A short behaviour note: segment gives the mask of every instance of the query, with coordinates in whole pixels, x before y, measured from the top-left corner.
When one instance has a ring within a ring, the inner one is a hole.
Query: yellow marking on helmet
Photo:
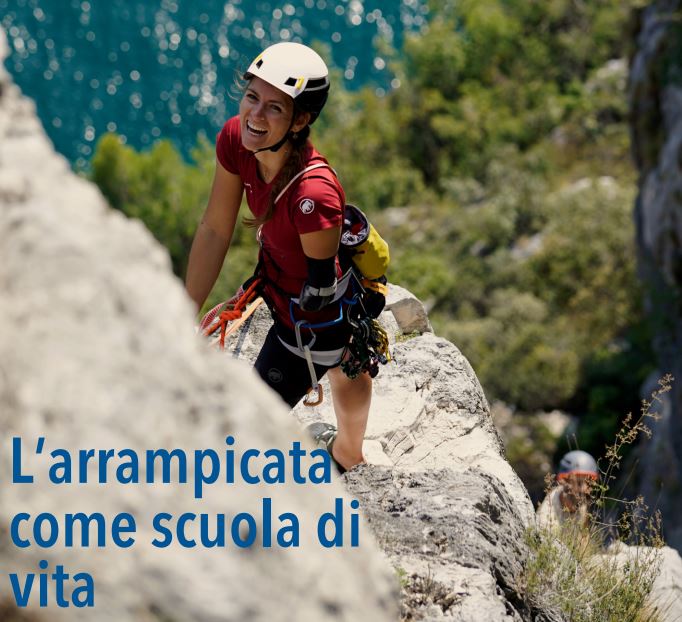
[[[303,86],[304,78],[302,77],[298,79],[295,86],[295,89],[298,90]]]
[[[259,59],[260,61],[262,57],[264,53],[264,52],[262,52],[254,59],[252,64],[254,64],[258,63]]]

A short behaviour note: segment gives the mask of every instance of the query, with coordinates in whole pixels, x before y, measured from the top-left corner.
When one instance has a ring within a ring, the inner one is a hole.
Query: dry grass
[[[658,417],[654,407],[661,402],[661,396],[671,389],[672,376],[668,375],[659,381],[659,389],[653,393],[650,401],[643,401],[639,419],[628,415],[613,444],[607,449],[601,481],[594,486],[590,520],[584,521],[580,516],[552,529],[535,527],[528,531],[527,538],[530,554],[519,584],[531,607],[554,611],[572,622],[660,622],[663,616],[649,604],[648,599],[659,570],[661,559],[659,549],[663,544],[658,514],[651,516],[641,497],[632,500],[618,499],[611,496],[610,490],[622,461],[624,449],[642,435],[650,436],[649,421]],[[619,549],[629,551],[627,557],[613,554]],[[639,548],[622,549],[620,542]]]

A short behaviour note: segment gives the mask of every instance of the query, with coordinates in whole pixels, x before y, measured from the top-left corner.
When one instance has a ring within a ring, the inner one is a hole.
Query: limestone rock
[[[475,373],[466,359],[453,344],[429,332],[393,345],[392,350],[394,361],[382,367],[375,381],[366,438],[366,452],[375,464],[389,464],[400,470],[421,471],[445,468],[461,473],[474,467],[493,475],[504,484],[526,526],[532,522],[534,513],[527,491],[505,458],[503,446],[491,417],[489,407]],[[231,355],[252,364],[269,329],[269,316],[264,305],[253,317],[246,330],[232,337],[228,345]],[[328,381],[325,377],[321,383],[326,398],[321,405],[310,408],[300,403],[294,410],[295,417],[305,426],[317,421],[336,423]]]
[[[422,302],[407,290],[394,284],[390,284],[386,304],[386,311],[391,311],[400,329],[404,334],[417,333],[433,332],[428,317],[426,310]]]
[[[680,586],[682,586],[682,559],[677,551],[669,547],[665,547],[660,550],[661,560],[660,570],[653,587],[650,599],[651,604],[660,612],[662,622],[671,622],[682,619],[682,599],[680,595]]]
[[[506,488],[525,524],[531,524],[534,513],[525,488],[505,458],[503,447],[492,421],[487,402],[474,372],[466,359],[453,344],[430,333],[394,345],[393,352],[395,362],[382,367],[375,382],[366,439],[379,442],[386,457],[398,470],[423,471],[449,468],[456,472],[464,472],[476,468],[498,478]],[[311,409],[299,404],[293,412],[304,425],[319,420],[334,424],[335,418],[330,399]],[[328,396],[328,385],[323,383]]]
[[[460,622],[544,619],[552,619],[548,612],[528,612],[514,582],[526,553],[523,538],[524,529],[534,521],[534,511],[525,488],[504,457],[502,444],[493,424],[485,396],[468,361],[453,344],[428,332],[393,345],[394,362],[382,367],[375,381],[364,451],[369,465],[352,470],[346,477],[350,491],[360,499],[372,529],[403,583],[403,615],[409,612],[414,620],[433,620],[448,616]],[[231,354],[252,364],[270,324],[268,312],[261,308],[254,316],[247,332],[231,337]],[[336,423],[327,380],[322,381],[325,400],[320,406],[309,408],[300,403],[293,412],[303,426],[318,421]]]
[[[350,490],[359,497],[374,533],[400,574],[403,587],[403,617],[420,620],[453,619],[465,622],[495,622],[532,619],[518,592],[517,583],[525,554],[523,521],[514,502],[498,478],[478,469],[456,472],[450,469],[435,469],[414,472],[379,467],[365,466],[351,471],[347,477]]]

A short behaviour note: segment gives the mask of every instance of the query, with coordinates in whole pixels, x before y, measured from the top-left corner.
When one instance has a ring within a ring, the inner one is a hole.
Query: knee
[[[357,384],[355,385],[360,389],[367,392],[371,392],[373,383],[373,379],[367,372],[363,372],[356,378],[352,381]]]
[[[344,397],[351,394],[354,397],[371,395],[372,387],[372,378],[366,373],[362,373],[353,379],[348,378],[339,367],[328,370],[328,375],[332,389],[337,395]]]

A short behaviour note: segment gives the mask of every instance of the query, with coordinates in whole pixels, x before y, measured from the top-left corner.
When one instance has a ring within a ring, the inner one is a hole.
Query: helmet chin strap
[[[277,152],[288,140],[290,136],[290,131],[294,123],[294,117],[292,114],[292,119],[288,128],[283,137],[278,142],[271,146],[258,149],[251,152],[255,154],[265,151]]]
[[[274,145],[267,147],[256,149],[252,153],[256,154],[265,151],[269,151],[276,152],[286,143],[289,138],[289,132],[287,132],[283,138]]]

